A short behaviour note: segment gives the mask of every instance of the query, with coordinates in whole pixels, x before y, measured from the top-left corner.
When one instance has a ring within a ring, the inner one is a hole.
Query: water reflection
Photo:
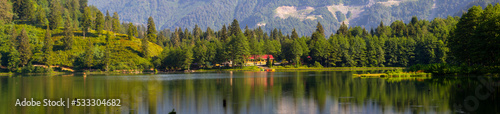
[[[352,78],[352,72],[325,72],[250,72],[216,73],[172,74],[145,75],[105,76],[89,75],[85,77],[77,75],[73,76],[26,76],[0,77],[0,113],[131,113],[167,113],[174,109],[178,113],[213,113],[217,114],[236,113],[284,113],[288,114],[297,113],[452,113],[463,112],[498,113],[498,87],[494,87],[494,91],[487,99],[479,101],[479,108],[470,111],[455,104],[463,104],[464,99],[474,94],[475,90],[481,83],[475,78],[357,78]],[[14,107],[17,98],[34,98],[34,100],[67,98],[72,99],[78,98],[107,99],[121,99],[121,107],[106,107],[102,106],[86,107]],[[492,81],[498,81],[498,78],[493,78]]]

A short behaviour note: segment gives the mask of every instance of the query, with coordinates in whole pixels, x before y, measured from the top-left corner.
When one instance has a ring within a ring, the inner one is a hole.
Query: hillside
[[[137,38],[133,38],[129,40],[127,35],[119,34],[114,35],[115,33],[107,31],[103,31],[103,34],[110,34],[109,44],[106,41],[106,35],[98,35],[96,31],[92,30],[87,33],[85,39],[83,36],[82,31],[73,31],[74,35],[73,39],[74,39],[73,45],[71,49],[64,49],[63,38],[65,36],[63,32],[65,28],[60,28],[58,29],[52,30],[52,36],[51,38],[54,42],[53,54],[51,54],[49,58],[53,58],[53,65],[62,66],[77,69],[89,69],[82,64],[89,61],[83,60],[86,58],[85,54],[87,50],[91,50],[93,58],[91,61],[93,69],[105,69],[105,64],[106,56],[105,58],[106,47],[109,46],[109,50],[110,70],[128,70],[141,69],[145,66],[150,66],[150,60],[141,57],[142,51],[141,40]],[[43,51],[45,31],[47,30],[35,26],[20,24],[16,24],[12,25],[4,25],[0,26],[3,30],[2,31],[11,31],[14,26],[17,31],[22,31],[24,28],[28,34],[32,51],[31,64],[45,64],[46,62]],[[0,51],[2,59],[2,66],[9,66],[10,56],[9,56],[12,52],[10,48],[9,41],[11,35],[7,34],[1,34],[0,41]],[[157,56],[163,51],[162,47],[150,42],[149,43],[150,47],[149,48],[151,56]],[[92,44],[90,49],[88,44],[91,40]]]
[[[378,26],[379,22],[390,23],[400,19],[407,23],[412,16],[416,16],[421,19],[431,20],[436,17],[458,16],[456,12],[461,12],[472,6],[471,3],[476,2],[486,1],[486,3],[497,2],[499,0],[348,0],[341,2],[343,0],[289,0],[285,1],[275,0],[89,0],[89,5],[94,5],[99,9],[103,11],[118,12],[121,21],[132,22],[138,24],[145,24],[147,17],[152,16],[155,20],[158,29],[168,29],[173,30],[177,27],[187,28],[191,31],[197,23],[204,31],[207,26],[218,31],[224,24],[228,24],[234,19],[239,20],[242,28],[246,25],[250,28],[263,27],[264,31],[270,31],[275,28],[282,29],[283,33],[290,34],[292,28],[296,28],[299,35],[310,35],[313,31],[315,23],[320,22],[322,23],[327,34],[334,33],[343,21],[350,26],[363,26],[368,29]]]

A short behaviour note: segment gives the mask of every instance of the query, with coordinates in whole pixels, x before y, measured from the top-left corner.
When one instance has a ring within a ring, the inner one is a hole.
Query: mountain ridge
[[[282,29],[284,33],[291,33],[292,28],[296,28],[299,35],[308,35],[312,33],[311,29],[315,27],[310,24],[319,22],[323,24],[327,34],[334,33],[338,28],[342,22],[346,22],[349,26],[362,26],[368,29],[378,26],[380,22],[389,23],[399,20],[407,23],[413,15],[419,18],[431,20],[436,17],[446,18],[448,16],[460,16],[455,12],[462,12],[459,10],[468,9],[463,7],[477,1],[496,2],[500,0],[396,0],[349,0],[341,2],[338,0],[329,0],[325,1],[315,0],[292,0],[288,1],[270,0],[187,0],[183,1],[177,0],[168,0],[164,1],[154,0],[143,0],[139,1],[127,0],[113,0],[109,1],[95,0],[89,0],[89,5],[94,5],[99,9],[104,11],[108,10],[111,12],[117,11],[120,16],[122,21],[140,24],[145,24],[147,17],[152,16],[158,24],[157,29],[168,29],[172,30],[178,27],[185,28],[192,30],[196,24],[201,28],[205,28],[209,27],[215,30],[221,29],[222,25],[227,25],[234,19],[239,20],[242,28],[246,25],[250,28],[262,27],[266,31],[270,31],[275,28]],[[313,10],[297,13],[305,13],[306,15],[295,16],[296,14],[284,18],[278,17],[280,8],[287,8],[299,11],[303,8],[312,8]]]

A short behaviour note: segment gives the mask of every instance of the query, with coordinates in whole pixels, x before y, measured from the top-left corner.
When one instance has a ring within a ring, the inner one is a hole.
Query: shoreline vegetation
[[[382,20],[378,27],[367,29],[361,26],[350,26],[342,22],[337,31],[328,35],[320,22],[308,25],[315,29],[311,35],[299,36],[294,28],[276,28],[271,31],[265,31],[261,28],[251,28],[240,26],[238,20],[234,19],[229,25],[225,25],[219,30],[212,30],[209,26],[205,31],[196,25],[193,30],[178,28],[174,30],[166,29],[158,31],[153,18],[149,16],[147,24],[137,24],[120,22],[119,13],[102,12],[94,6],[88,6],[84,3],[74,8],[75,3],[55,0],[43,5],[35,2],[18,2],[14,4],[4,0],[0,3],[6,5],[0,15],[4,16],[0,21],[0,72],[20,74],[61,72],[65,73],[80,72],[87,74],[107,72],[114,73],[142,73],[224,71],[277,71],[340,70],[358,70],[381,69],[398,70],[406,68],[412,68],[412,72],[421,71],[428,73],[444,75],[498,73],[500,68],[500,48],[498,36],[500,32],[500,25],[498,21],[500,17],[500,4],[494,5],[490,4],[484,9],[480,6],[474,6],[460,17],[436,18],[432,20],[420,20],[415,16],[407,23],[397,20],[387,25]],[[290,29],[292,33],[283,33],[281,29]],[[266,66],[244,67],[249,64]],[[45,66],[59,66],[54,68]]]

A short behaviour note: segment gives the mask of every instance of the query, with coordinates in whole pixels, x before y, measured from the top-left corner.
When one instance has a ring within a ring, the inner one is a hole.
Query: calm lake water
[[[316,113],[471,113],[500,113],[499,86],[498,88],[499,78],[477,77],[417,78],[357,78],[352,76],[353,73],[363,73],[350,71],[326,71],[312,72],[239,72],[175,74],[128,75],[89,75],[85,77],[81,75],[69,76],[0,76],[0,113],[4,114],[17,113],[145,113],[167,113],[175,109],[176,113],[185,114],[203,113],[210,114],[243,113],[261,114],[280,113],[288,114],[301,113],[309,114]],[[29,107],[15,106],[17,99],[24,100],[24,98],[38,100],[48,99],[57,100],[61,98],[65,101],[69,99],[121,99],[121,106],[117,107],[94,106],[84,107],[69,106],[61,107],[45,107],[41,106]]]

